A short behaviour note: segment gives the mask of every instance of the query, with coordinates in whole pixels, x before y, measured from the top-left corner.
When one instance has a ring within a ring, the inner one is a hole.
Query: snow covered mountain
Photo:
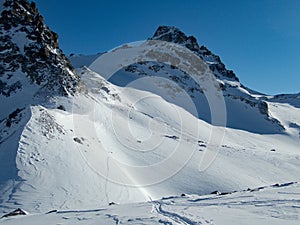
[[[154,40],[171,42],[187,48],[200,57],[214,74],[218,82],[219,88],[223,93],[227,109],[227,127],[244,130],[252,132],[266,134],[279,133],[283,133],[284,129],[278,120],[270,115],[268,111],[268,106],[265,100],[259,97],[263,95],[247,88],[241,84],[233,71],[227,69],[218,56],[214,54],[204,46],[199,46],[195,37],[192,36],[188,37],[182,32],[178,28],[165,26],[160,26],[150,40]],[[150,91],[159,95],[169,102],[176,104],[185,109],[199,118],[207,122],[211,123],[211,115],[210,106],[203,91],[203,87],[199,84],[188,74],[173,65],[166,65],[162,63],[154,62],[140,62],[129,65],[108,78],[103,72],[103,67],[101,63],[99,67],[96,60],[88,65],[92,70],[101,74],[113,84],[124,87],[129,85],[135,81],[144,77],[154,77],[165,78],[166,81],[161,81],[159,87],[150,90],[147,85],[141,85],[134,87],[143,90]],[[186,106],[186,101],[180,102],[178,100],[183,91],[189,96],[197,110],[194,110]]]
[[[161,26],[150,40],[133,45],[127,44],[106,53],[93,56],[72,56],[69,61],[59,48],[56,34],[46,26],[34,3],[30,3],[26,0],[1,0],[0,37],[0,184],[0,216],[12,211],[19,207],[32,213],[43,213],[53,210],[79,210],[89,209],[91,213],[100,212],[91,210],[114,203],[127,203],[153,201],[168,195],[195,194],[187,198],[174,198],[174,203],[178,203],[180,212],[178,217],[163,210],[173,204],[171,199],[164,206],[164,201],[131,205],[136,211],[136,224],[139,213],[147,215],[148,211],[141,211],[142,207],[154,209],[154,217],[146,219],[146,223],[191,223],[197,221],[205,224],[204,220],[182,215],[182,208],[202,197],[197,196],[211,193],[217,190],[222,193],[238,191],[279,183],[287,183],[299,181],[300,157],[300,100],[299,95],[267,96],[244,87],[233,72],[227,69],[220,59],[204,46],[200,47],[194,37],[188,37],[177,28]],[[166,56],[178,63],[170,64],[149,60],[140,60],[124,65],[112,75],[108,73],[116,63],[109,58],[125,53],[125,60],[146,52],[156,53],[156,43],[171,47],[158,56]],[[204,84],[215,78],[216,88],[223,96],[211,96],[212,100],[225,99],[227,128],[214,123],[212,116],[219,108],[213,109]],[[177,65],[190,69],[196,67],[200,81]],[[241,201],[248,193],[242,192],[224,199],[225,203],[231,198]],[[293,183],[293,190],[287,189],[288,196],[294,196],[299,187]],[[4,224],[18,224],[18,220],[1,218]],[[51,216],[51,222],[60,220],[60,213]],[[28,220],[39,224],[43,215]],[[207,203],[215,206],[220,197],[216,197]],[[297,207],[297,199],[286,207]],[[64,211],[69,217],[73,217],[73,211]],[[250,196],[248,201],[252,203],[257,196]],[[204,170],[199,170],[200,165],[207,165]],[[268,199],[268,191],[261,199]],[[164,218],[160,216],[168,216],[174,219]],[[190,215],[198,215],[193,211]]]

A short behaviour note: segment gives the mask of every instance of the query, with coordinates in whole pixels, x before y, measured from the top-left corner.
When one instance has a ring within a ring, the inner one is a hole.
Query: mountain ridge
[[[220,75],[233,80],[235,81],[239,81],[238,77],[235,74],[232,70],[227,70],[225,66],[222,62],[219,56],[218,56],[214,54],[205,46],[204,45],[200,46],[199,45],[196,38],[193,36],[188,36],[184,33],[178,28],[174,26],[159,26],[154,34],[150,39],[151,40],[158,40],[170,42],[181,45],[196,53],[197,55],[205,61],[210,63],[209,67],[212,71],[216,71],[219,73],[215,73],[218,78]]]
[[[160,26],[149,40],[143,43],[151,48],[151,41],[172,43],[186,48],[199,57],[199,64],[202,59],[207,66],[209,70],[215,77],[219,86],[218,88],[222,91],[227,108],[227,127],[261,133],[284,133],[284,128],[277,119],[272,117],[268,111],[268,105],[265,100],[264,95],[245,87],[239,80],[232,70],[227,70],[220,57],[211,52],[204,46],[200,47],[193,35],[189,37],[177,28],[173,26]],[[139,62],[124,67],[111,76],[108,77],[102,69],[101,60],[112,53],[108,52],[101,55],[92,62],[85,61],[86,65],[92,70],[100,74],[113,84],[124,87],[140,80],[153,77],[165,79],[165,84],[159,84],[162,86],[168,86],[168,88],[147,89],[147,84],[134,87],[141,90],[152,91],[157,94],[162,96],[165,100],[184,108],[195,116],[207,122],[211,123],[211,114],[209,104],[200,83],[195,82],[191,75],[186,73],[175,66],[157,62]],[[196,108],[197,113],[193,108],[186,106],[186,102],[176,101],[176,98],[180,98],[181,93],[188,95],[193,104]],[[119,49],[126,48],[133,50],[139,47],[133,43],[133,45],[125,44]],[[257,119],[260,119],[261,127],[252,126]],[[77,64],[81,57],[76,57]]]

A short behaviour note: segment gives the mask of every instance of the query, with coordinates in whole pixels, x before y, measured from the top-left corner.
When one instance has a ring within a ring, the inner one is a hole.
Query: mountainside
[[[58,35],[50,30],[44,23],[43,17],[39,13],[34,2],[30,3],[26,0],[8,0],[1,2],[0,33],[0,99],[2,108],[0,114],[1,127],[3,126],[0,137],[0,142],[9,137],[11,131],[6,131],[5,127],[11,128],[15,123],[19,123],[22,118],[21,114],[28,114],[29,105],[41,102],[45,99],[58,95],[63,96],[73,95],[79,87],[79,79],[74,69],[68,60],[59,48],[58,43]]]
[[[1,7],[0,28],[0,100],[1,104],[0,117],[0,189],[2,193],[7,183],[14,182],[23,179],[18,176],[18,169],[16,165],[16,156],[19,143],[20,137],[26,124],[30,119],[32,115],[30,108],[31,105],[48,103],[56,96],[66,96],[73,95],[79,87],[79,78],[69,61],[58,47],[58,35],[50,30],[44,23],[43,18],[39,13],[34,3],[30,3],[26,0],[7,0],[0,2]],[[0,202],[2,208],[2,194]]]
[[[269,114],[267,102],[262,98],[263,94],[260,94],[243,86],[233,71],[227,69],[218,56],[215,55],[204,46],[199,47],[196,38],[187,36],[177,28],[173,27],[162,26],[157,29],[154,35],[150,40],[171,42],[187,48],[198,56],[207,66],[210,71],[216,78],[219,86],[218,89],[222,92],[226,106],[227,127],[265,134],[280,133],[284,133],[284,128],[276,118],[274,118]],[[207,122],[212,123],[211,112],[211,106],[204,92],[204,87],[191,76],[175,66],[157,62],[147,62],[143,61],[129,65],[112,75],[108,77],[105,72],[105,66],[101,65],[105,56],[100,56],[88,67],[97,72],[114,84],[125,87],[133,84],[136,80],[140,80],[146,77],[155,77],[162,78],[156,88],[149,88],[149,85],[138,85],[133,87],[135,88],[152,92],[161,96],[167,101],[182,107],[197,117]],[[180,101],[182,94],[187,95],[192,102],[193,108],[186,105],[186,100]],[[146,42],[143,44],[152,47],[151,42]],[[138,47],[133,47],[131,53]]]
[[[12,219],[0,218],[0,224],[39,224],[44,219],[51,223],[63,223],[61,218],[71,218],[67,223],[74,224],[89,220],[92,224],[102,212],[107,212],[103,223],[118,222],[178,224],[220,224],[221,219],[201,207],[212,207],[216,211],[220,209],[224,216],[227,211],[223,207],[238,209],[229,212],[237,213],[242,211],[244,216],[252,216],[254,223],[271,220],[277,225],[285,221],[297,221],[297,197],[300,163],[300,94],[291,95],[268,96],[244,87],[234,73],[226,68],[218,56],[198,44],[196,38],[187,36],[177,28],[164,26],[159,27],[152,38],[143,42],[124,45],[105,53],[92,56],[72,56],[69,61],[58,46],[58,36],[46,26],[34,3],[30,3],[26,0],[0,1],[3,5],[0,21],[0,104],[0,217],[18,208],[22,208],[30,213],[45,213],[51,210],[60,210],[51,214]],[[134,219],[127,215],[116,213],[127,207],[134,212]],[[262,218],[256,215],[259,206],[271,213],[264,213]],[[227,196],[202,196],[212,193],[232,193]],[[228,216],[228,223],[232,224],[242,218]],[[254,189],[261,186],[269,186],[276,183],[286,184],[266,188]],[[126,205],[112,206],[116,204],[124,204],[147,201],[151,202]],[[158,199],[166,196],[180,196],[183,192],[187,196]],[[199,207],[206,216],[198,218]],[[281,192],[277,199],[269,196]],[[285,204],[283,209],[278,209],[281,203]],[[245,210],[244,204],[252,207]]]

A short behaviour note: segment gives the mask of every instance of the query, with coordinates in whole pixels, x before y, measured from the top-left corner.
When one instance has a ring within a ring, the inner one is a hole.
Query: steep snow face
[[[281,121],[281,122],[284,126],[287,134],[297,137],[297,135],[300,139],[300,109],[292,105],[294,104],[282,103],[274,102],[270,102],[268,103],[270,111],[273,117],[274,117]],[[287,101],[287,99],[284,100]]]

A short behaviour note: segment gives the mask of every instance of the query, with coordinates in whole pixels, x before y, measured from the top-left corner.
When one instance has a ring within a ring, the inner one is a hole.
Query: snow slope
[[[296,181],[300,179],[299,172],[300,166],[299,137],[292,135],[262,135],[226,128],[220,144],[217,156],[206,170],[199,172],[199,167],[208,154],[217,147],[211,138],[223,128],[215,127],[198,119],[178,106],[168,103],[158,95],[130,88],[122,88],[112,85],[95,72],[82,68],[81,77],[91,91],[87,94],[80,94],[73,97],[57,97],[48,104],[31,106],[30,112],[31,116],[23,131],[17,149],[16,164],[5,168],[8,171],[17,171],[17,178],[6,181],[1,187],[1,212],[6,213],[19,206],[30,212],[39,213],[51,210],[88,209],[107,205],[111,202],[121,203],[138,202],[184,193],[193,194],[208,194],[215,190],[226,192],[256,187],[273,183]],[[7,145],[17,142],[12,139],[7,141]],[[56,109],[60,105],[64,106],[65,110]],[[1,156],[1,166],[5,162]]]
[[[56,211],[44,214],[36,214],[11,218],[4,218],[0,219],[1,223],[5,225],[21,224],[26,225],[36,225],[45,224],[45,220],[49,224],[70,224],[75,225],[84,224],[88,224],[92,225],[97,224],[197,224],[224,225],[241,224],[248,225],[259,224],[278,225],[285,224],[294,225],[299,224],[300,206],[300,186],[296,183],[290,183],[288,184],[276,185],[269,187],[262,187],[258,189],[222,195],[209,195],[205,196],[189,195],[182,197],[173,196],[164,198],[160,200],[134,204],[117,205],[89,210],[80,210]]]

